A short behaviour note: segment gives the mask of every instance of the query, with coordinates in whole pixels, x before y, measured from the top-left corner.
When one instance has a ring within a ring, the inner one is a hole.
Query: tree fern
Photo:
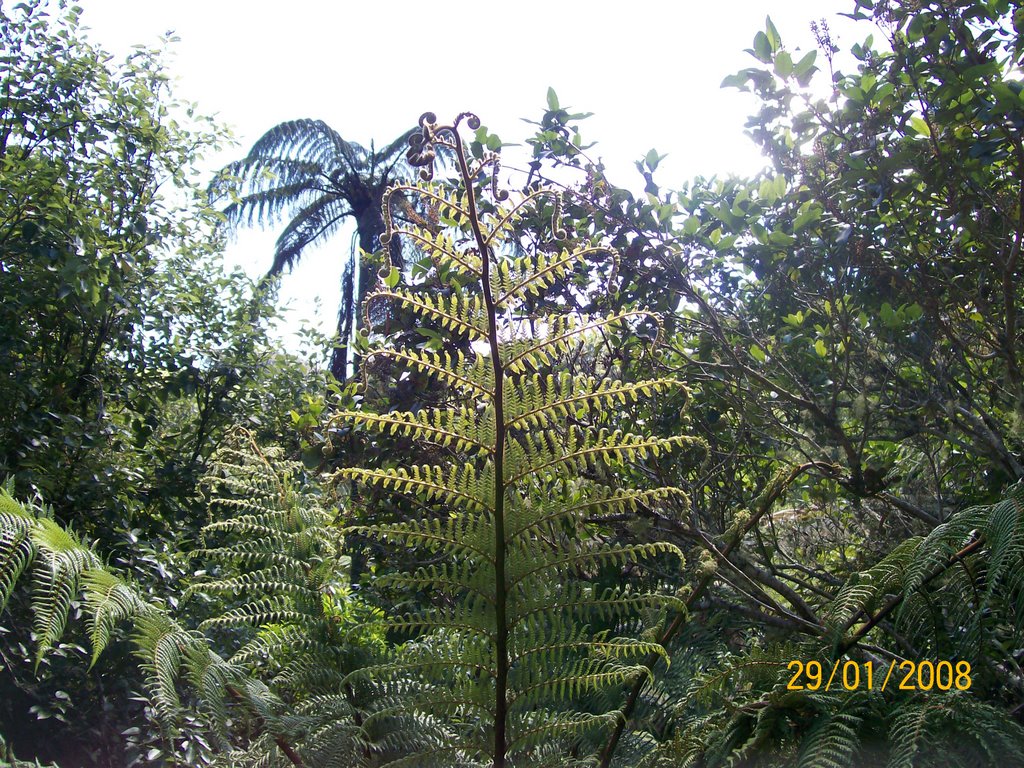
[[[827,608],[830,623],[838,632],[851,632],[839,646],[845,651],[871,632],[883,640],[886,633],[875,628],[880,620],[891,615],[922,652],[928,650],[940,656],[974,659],[981,663],[993,650],[985,644],[994,637],[1009,647],[1019,647],[1024,625],[1024,487],[1016,486],[997,504],[970,507],[953,515],[926,536],[907,539],[877,564],[851,577]]]
[[[458,129],[480,127],[476,117],[465,113],[444,127],[428,112],[410,143],[409,162],[423,167],[423,184],[393,186],[385,197],[385,244],[398,235],[420,245],[458,292],[447,299],[382,288],[367,303],[388,301],[470,342],[468,349],[426,350],[372,343],[366,359],[377,369],[419,372],[448,387],[459,401],[451,407],[414,413],[343,412],[336,418],[367,430],[407,436],[446,450],[448,463],[340,469],[337,478],[372,485],[417,503],[424,512],[401,522],[360,526],[356,532],[394,546],[413,548],[431,559],[417,569],[382,576],[381,581],[402,588],[428,588],[436,599],[425,609],[388,616],[389,627],[411,638],[398,661],[363,672],[363,679],[380,679],[385,705],[368,719],[409,717],[420,726],[421,743],[390,765],[567,765],[588,762],[588,737],[615,721],[615,713],[579,709],[586,695],[634,679],[649,653],[664,654],[657,643],[620,635],[624,619],[645,608],[680,607],[674,596],[595,588],[588,579],[599,571],[657,558],[682,556],[673,545],[660,542],[612,546],[573,533],[584,516],[660,502],[679,491],[668,487],[648,490],[615,487],[615,468],[629,462],[654,462],[689,439],[592,427],[593,417],[611,405],[680,389],[681,383],[669,379],[622,383],[610,367],[598,379],[570,375],[563,369],[566,354],[584,349],[596,339],[628,335],[658,322],[646,311],[632,311],[596,317],[530,314],[531,299],[580,263],[615,255],[598,244],[572,244],[557,226],[558,195],[540,189],[511,202],[496,187],[497,157],[489,154],[471,168]],[[560,244],[553,254],[537,250],[515,257],[510,236],[513,221],[546,208],[555,214],[552,234]],[[395,227],[390,207],[395,196],[421,197],[436,207],[447,231]],[[433,159],[439,148],[453,152],[461,175],[455,190],[431,182]],[[489,166],[493,174],[489,192],[478,181]]]
[[[268,275],[277,275],[295,266],[308,250],[337,234],[349,219],[354,220],[356,231],[351,252],[342,272],[341,299],[338,320],[339,345],[334,354],[330,368],[338,379],[346,378],[352,332],[360,327],[359,307],[372,285],[373,269],[363,255],[372,253],[384,226],[380,213],[381,196],[392,181],[410,177],[409,169],[403,162],[402,151],[411,132],[407,131],[382,149],[345,140],[338,132],[320,120],[304,119],[288,121],[270,128],[252,147],[246,157],[225,167],[209,191],[212,199],[228,202],[223,211],[226,225],[232,228],[259,223],[269,226],[287,218],[286,226],[278,238]],[[402,267],[402,250],[397,239],[390,243],[389,254],[398,267]],[[401,215],[414,219],[420,218],[411,205],[405,204]]]

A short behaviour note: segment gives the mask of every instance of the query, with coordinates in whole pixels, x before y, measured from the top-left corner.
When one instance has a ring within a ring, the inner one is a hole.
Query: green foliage
[[[46,507],[17,502],[6,488],[0,494],[0,561],[16,566],[7,569],[0,590],[0,603],[6,604],[14,593],[16,578],[31,569],[33,577],[32,605],[35,616],[38,661],[62,637],[74,601],[81,600],[84,610],[91,615],[89,634],[92,645],[93,664],[109,643],[113,629],[121,622],[129,619],[136,628],[133,639],[146,676],[146,684],[156,712],[164,726],[173,730],[182,710],[177,686],[186,665],[191,678],[198,684],[208,704],[219,710],[228,687],[244,687],[239,668],[229,665],[211,651],[203,638],[179,625],[161,606],[146,601],[136,587],[107,569],[91,547],[53,521],[51,511]],[[208,683],[215,678],[222,682],[218,691]]]
[[[747,125],[773,166],[759,179],[697,179],[678,193],[661,189],[654,179],[658,153],[638,161],[646,196],[613,186],[598,165],[546,138],[555,165],[574,163],[588,175],[563,207],[565,228],[607,239],[620,250],[619,291],[602,297],[603,281],[578,282],[563,293],[565,302],[658,310],[668,345],[661,367],[692,384],[694,397],[688,418],[665,410],[648,416],[671,434],[692,428],[709,442],[712,461],[694,477],[694,511],[685,527],[654,518],[660,537],[698,551],[687,620],[674,620],[661,641],[681,643],[693,621],[717,621],[723,611],[733,613],[735,637],[706,663],[726,670],[784,642],[761,669],[774,671],[766,688],[725,674],[721,698],[686,711],[692,722],[680,733],[645,706],[655,690],[638,681],[624,710],[628,718],[604,751],[604,765],[652,756],[675,739],[679,750],[663,753],[666,765],[686,754],[704,763],[798,764],[801,759],[843,764],[854,743],[863,762],[896,746],[890,722],[928,721],[920,739],[897,760],[922,765],[947,758],[970,764],[998,764],[1019,734],[1019,512],[1011,486],[1022,478],[1019,353],[1021,339],[1020,223],[1019,16],[1008,3],[859,2],[851,15],[873,33],[841,59],[825,23],[815,24],[820,51],[792,51],[769,19],[749,50],[756,62],[723,84],[754,92],[762,106]],[[947,696],[938,707],[877,698],[861,711],[845,694],[828,697],[782,690],[769,708],[763,701],[789,660],[840,655],[860,659],[967,657],[982,668],[974,699]],[[832,77],[832,97],[810,86],[819,69]],[[652,367],[623,349],[622,360],[641,377]],[[711,722],[719,722],[721,741],[701,736]],[[801,713],[810,706],[829,714],[809,721]],[[981,728],[963,726],[976,706]]]
[[[690,320],[694,333],[718,350],[738,347],[751,353],[724,362],[756,392],[765,419],[791,430],[793,448],[843,467],[843,490],[859,498],[884,497],[886,503],[932,527],[964,504],[994,501],[1009,482],[1021,479],[1019,345],[1020,285],[1018,269],[1020,151],[1008,149],[1019,140],[1014,64],[1019,41],[1006,4],[967,3],[954,12],[944,3],[858,3],[854,18],[875,21],[892,50],[874,47],[872,38],[851,48],[854,72],[841,72],[826,25],[816,27],[836,87],[832,100],[818,98],[803,78],[779,66],[779,57],[793,60],[776,34],[762,33],[761,66],[745,70],[725,82],[756,93],[763,106],[747,125],[774,165],[773,173],[758,181],[699,184],[681,200],[689,212],[687,241],[697,271],[691,286],[702,313],[713,312],[720,323]],[[723,267],[733,271],[736,279],[723,279]]]
[[[280,459],[276,449],[260,450],[247,430],[236,430],[218,453],[205,483],[214,517],[204,531],[207,537],[221,539],[221,545],[192,553],[208,565],[188,594],[205,603],[207,617],[198,627],[214,636],[226,634],[234,651],[228,659],[214,651],[214,640],[181,624],[171,612],[105,566],[92,548],[54,522],[47,507],[18,503],[6,488],[0,495],[0,605],[13,596],[18,578],[32,572],[38,660],[60,640],[76,600],[88,619],[93,665],[123,624],[131,624],[135,652],[145,676],[146,689],[166,744],[185,742],[190,764],[263,765],[272,755],[304,756],[315,765],[350,763],[362,758],[359,706],[365,706],[366,689],[343,682],[352,671],[380,657],[385,647],[379,612],[349,594],[338,553],[342,535],[314,493],[300,488],[302,465]]]
[[[1024,378],[1021,374],[1021,200],[1020,13],[1004,2],[856,2],[850,16],[875,33],[840,57],[825,23],[815,24],[820,50],[792,51],[769,18],[751,46],[752,64],[724,84],[753,92],[762,107],[747,125],[773,166],[758,179],[700,179],[671,192],[655,180],[665,154],[651,148],[637,162],[643,193],[616,187],[587,155],[576,114],[549,88],[521,193],[497,190],[499,138],[467,113],[444,127],[425,114],[399,169],[402,142],[364,151],[313,120],[275,127],[234,170],[242,196],[225,199],[229,225],[289,217],[273,271],[287,268],[316,237],[352,214],[363,237],[363,289],[380,259],[379,283],[362,304],[361,389],[312,380],[298,361],[269,352],[262,338],[268,298],[235,278],[194,279],[218,247],[201,204],[175,210],[155,189],[189,163],[155,86],[125,94],[89,46],[73,44],[75,11],[53,42],[32,3],[11,12],[4,39],[31,39],[12,60],[47,86],[9,85],[8,132],[0,169],[13,191],[3,249],[11,392],[0,409],[5,468],[16,481],[0,499],[0,596],[12,619],[1,650],[18,683],[0,705],[15,713],[35,666],[54,683],[90,655],[93,668],[124,661],[130,624],[153,727],[128,731],[131,758],[239,765],[349,765],[846,766],[1004,765],[1023,749],[1021,651],[1024,639]],[[971,664],[969,690],[879,690],[885,671],[906,660]],[[93,711],[76,682],[33,705],[41,717]],[[824,683],[836,662],[874,670],[874,683],[850,692]],[[95,74],[78,98],[61,91],[62,60]],[[791,688],[791,661],[821,661],[822,684]],[[146,219],[113,220],[104,204],[126,189],[142,190],[124,209]],[[353,265],[341,323],[345,340],[356,324]],[[205,468],[209,521],[200,534],[196,480]],[[172,553],[201,535],[194,576]],[[456,184],[432,181],[438,157],[458,165]],[[160,78],[146,53],[123,76]],[[61,110],[79,118],[68,137],[51,127]],[[37,487],[56,507],[20,504]],[[69,195],[63,175],[102,197]],[[330,177],[330,191],[309,185],[315,166]],[[329,468],[335,484],[324,490],[310,473]],[[385,185],[417,166],[422,180]],[[108,122],[126,104],[125,134]],[[811,88],[827,72],[831,97]]]
[[[0,374],[5,382],[0,412],[0,474],[14,476],[20,493],[41,492],[64,520],[123,522],[138,512],[138,496],[164,497],[171,507],[193,484],[221,429],[257,403],[245,389],[267,363],[266,329],[273,314],[270,291],[256,289],[240,272],[226,274],[217,258],[221,241],[211,236],[213,220],[194,187],[193,164],[204,149],[216,146],[222,132],[170,99],[159,51],[140,49],[119,65],[78,31],[78,9],[30,1],[4,10],[0,18],[5,60],[0,86],[0,185],[6,190],[0,205]]]
[[[819,608],[825,620],[813,639],[722,655],[713,669],[695,675],[683,697],[675,703],[681,729],[664,754],[713,766],[743,757],[755,765],[775,765],[783,761],[816,766],[870,765],[911,766],[938,759],[949,765],[999,764],[1024,746],[1024,727],[1007,716],[999,701],[1019,683],[1014,664],[1005,654],[1005,647],[1019,647],[1021,639],[1020,604],[1024,538],[1024,493],[1019,487],[1000,503],[961,511],[922,539],[908,539],[875,566],[855,574]],[[883,693],[880,678],[871,690],[793,690],[788,687],[794,672],[787,666],[794,660],[820,659],[827,672],[835,660],[872,661],[878,674],[903,659],[971,659],[970,691],[908,692],[898,689],[899,678]]]
[[[365,707],[366,690],[344,682],[350,672],[380,659],[386,651],[380,612],[351,594],[345,574],[348,559],[340,554],[343,535],[318,488],[304,481],[305,471],[300,463],[283,459],[279,449],[259,449],[248,430],[236,430],[218,453],[203,486],[210,500],[211,522],[203,529],[208,545],[191,555],[204,564],[203,575],[188,591],[210,602],[215,611],[199,625],[213,636],[223,636],[234,650],[227,662],[263,683],[291,707],[287,715],[275,715],[278,730],[268,728],[244,750],[236,749],[226,758],[231,765],[259,764],[277,751],[284,731],[290,748],[310,765],[356,764],[363,754],[357,707]]]
[[[446,301],[385,289],[368,300],[388,299],[429,321],[476,341],[467,352],[417,350],[370,342],[367,364],[415,371],[442,382],[452,393],[449,406],[415,412],[341,412],[335,419],[386,434],[408,435],[445,455],[444,463],[340,469],[338,479],[380,487],[423,510],[399,522],[362,525],[357,532],[391,545],[416,549],[427,560],[413,570],[382,575],[376,581],[407,590],[425,590],[435,596],[424,609],[390,614],[388,627],[413,639],[396,662],[362,672],[361,678],[384,680],[382,705],[368,721],[410,716],[420,727],[404,736],[410,751],[389,765],[565,765],[583,760],[591,739],[614,721],[614,715],[580,705],[639,673],[638,660],[663,650],[655,643],[626,636],[627,620],[642,611],[676,607],[679,601],[667,595],[588,583],[601,571],[680,555],[676,547],[660,542],[617,546],[576,534],[585,517],[659,504],[682,491],[667,486],[647,491],[616,485],[616,473],[629,462],[649,463],[690,440],[598,428],[594,423],[607,405],[651,397],[681,385],[668,379],[621,383],[614,369],[601,370],[601,380],[557,373],[565,354],[583,351],[605,332],[629,333],[652,315],[639,310],[597,317],[529,313],[529,302],[575,263],[598,257],[606,249],[570,244],[551,255],[537,250],[518,257],[509,254],[509,224],[552,196],[539,189],[512,203],[492,186],[489,200],[473,181],[495,159],[489,155],[471,170],[459,130],[462,121],[476,129],[477,118],[463,114],[451,125],[438,125],[428,113],[412,143],[411,162],[424,165],[429,179],[437,145],[451,149],[461,170],[460,186],[452,193],[436,185],[398,186],[385,197],[385,206],[399,193],[425,195],[441,204],[451,234],[389,227],[384,241],[398,234],[427,245],[438,271],[457,276],[461,297]],[[475,245],[465,248],[454,246],[459,233]]]
[[[150,597],[173,594],[180,571],[168,556],[174,542],[195,538],[203,521],[194,486],[228,425],[238,420],[270,436],[284,433],[286,414],[316,382],[307,365],[271,349],[267,331],[274,318],[273,286],[257,287],[239,271],[227,272],[220,261],[221,239],[213,235],[215,217],[196,186],[194,165],[202,152],[218,145],[224,131],[171,97],[161,51],[138,48],[122,63],[88,41],[79,26],[80,9],[64,2],[7,4],[0,12],[0,187],[0,380],[0,476],[13,478],[19,499],[39,494],[53,506],[54,519],[99,542],[97,547]],[[51,747],[103,757],[120,753],[130,721],[142,716],[135,666],[122,643],[116,647],[113,673],[75,672],[74,647],[86,641],[73,633],[38,665],[29,649],[30,615],[23,600],[13,600],[0,632],[5,673],[0,683],[0,719],[19,753],[33,743],[50,759],[62,758]],[[46,734],[61,719],[59,739]]]

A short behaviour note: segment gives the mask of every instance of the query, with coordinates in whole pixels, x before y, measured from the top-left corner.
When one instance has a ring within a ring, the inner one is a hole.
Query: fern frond
[[[471,340],[485,339],[487,334],[485,309],[479,297],[465,297],[457,293],[450,296],[424,294],[400,289],[379,289],[367,297],[365,306],[368,314],[372,305],[378,301],[393,302],[401,307],[411,310],[420,317],[436,323],[446,330],[465,335]],[[368,317],[366,327],[371,327]]]
[[[528,722],[530,727],[514,730],[510,735],[509,750],[511,754],[522,753],[528,754],[531,750],[548,743],[554,738],[568,736],[577,736],[585,732],[607,729],[614,724],[616,717],[614,713],[601,714],[581,713],[560,714],[549,717],[546,722],[536,724]],[[568,765],[563,756],[560,762],[552,762],[551,765]],[[537,765],[538,761],[531,759],[529,764]]]
[[[493,549],[488,537],[494,531],[491,519],[485,515],[474,517],[459,515],[442,520],[436,519],[413,520],[378,526],[353,526],[350,530],[386,541],[423,547],[430,553],[446,550],[455,557],[464,556],[474,556],[489,562],[493,562]]]
[[[484,512],[494,510],[489,497],[488,472],[478,474],[474,465],[467,463],[460,467],[454,465],[446,470],[438,466],[423,465],[401,468],[378,470],[358,468],[346,468],[338,471],[335,477],[358,480],[400,494],[418,495],[429,500],[441,500],[471,512]]]
[[[701,443],[687,436],[657,437],[608,430],[588,431],[569,429],[561,435],[546,433],[530,434],[510,444],[510,482],[516,482],[528,477],[543,476],[552,470],[558,475],[568,478],[575,477],[599,463],[640,461],[657,458],[676,447]]]
[[[368,360],[377,357],[387,358],[435,378],[448,386],[488,401],[493,395],[493,376],[488,369],[485,357],[479,354],[468,357],[460,350],[454,353],[442,352],[427,352],[415,350],[379,349],[367,355]]]
[[[599,246],[578,248],[571,251],[563,250],[554,258],[542,253],[499,262],[492,278],[492,284],[496,294],[495,304],[500,307],[513,306],[529,296],[538,296],[557,281],[566,277],[580,264],[595,256],[602,255],[616,255],[614,249]]]
[[[506,204],[509,195],[492,188],[493,201],[484,202],[476,174],[498,164],[489,154],[471,168],[458,128],[463,121],[476,129],[480,123],[467,112],[445,127],[427,112],[410,144],[410,158],[428,166],[442,147],[454,151],[462,180],[453,192],[436,185],[399,185],[391,193],[415,194],[436,207],[440,232],[395,229],[386,204],[387,231],[382,242],[398,234],[422,245],[445,282],[449,273],[461,274],[459,295],[444,299],[419,290],[379,290],[372,302],[392,301],[454,335],[455,352],[427,352],[384,339],[373,341],[366,359],[388,361],[451,389],[462,406],[414,413],[344,412],[338,420],[445,448],[453,457],[449,467],[406,461],[395,467],[355,467],[338,470],[334,479],[425,502],[425,515],[351,526],[348,532],[411,550],[429,560],[380,576],[378,584],[412,593],[413,609],[400,602],[384,624],[409,639],[394,662],[370,667],[360,679],[375,686],[376,705],[364,724],[367,742],[382,750],[410,750],[385,765],[510,765],[584,765],[590,737],[618,719],[610,699],[624,681],[650,678],[649,657],[667,658],[654,640],[626,638],[644,614],[685,607],[677,598],[630,589],[599,589],[586,583],[595,574],[621,575],[637,564],[682,557],[678,548],[669,542],[610,543],[588,535],[586,516],[686,504],[686,494],[676,489],[612,489],[593,480],[630,464],[652,464],[681,446],[703,445],[699,440],[589,427],[584,418],[602,419],[611,408],[683,389],[673,378],[623,383],[609,370],[603,378],[546,373],[564,367],[567,353],[584,351],[604,333],[660,324],[653,314],[639,309],[602,317],[534,312],[547,289],[571,276],[583,262],[616,256],[612,249],[589,243],[551,254],[538,250],[508,257],[522,245],[511,232],[526,215],[552,215],[554,237],[569,238],[557,225],[562,195],[539,189]],[[404,740],[397,731],[405,726],[418,729],[417,737]],[[461,351],[468,337],[472,352]]]
[[[575,488],[575,492],[584,498],[574,504],[554,503],[542,497],[537,500],[537,508],[526,510],[514,505],[509,514],[509,538],[510,542],[521,536],[533,534],[538,530],[557,521],[601,514],[613,515],[618,513],[635,512],[642,507],[656,506],[670,499],[675,499],[678,506],[685,510],[689,503],[689,498],[683,490],[673,487],[664,487],[644,490],[622,489],[613,489],[595,484],[588,484],[583,488]]]
[[[337,670],[353,662],[352,648],[365,642],[366,629],[352,626],[372,616],[353,606],[330,602],[327,584],[315,585],[316,579],[333,579],[325,560],[335,561],[339,532],[329,528],[332,514],[315,506],[298,504],[298,496],[289,489],[287,477],[265,457],[236,452],[229,461],[214,457],[220,477],[210,479],[209,487],[223,493],[253,490],[267,509],[233,527],[214,527],[207,535],[223,535],[256,525],[276,536],[263,553],[247,548],[233,562],[285,552],[290,566],[264,566],[262,570],[217,579],[221,588],[240,587],[249,592],[276,591],[280,597],[266,596],[225,612],[219,617],[224,625],[253,624],[293,614],[291,642],[284,642],[285,634],[228,662],[213,651],[206,637],[183,626],[160,605],[147,602],[136,587],[110,571],[87,545],[53,521],[45,507],[15,502],[9,493],[0,492],[0,557],[18,567],[7,570],[12,581],[33,562],[35,587],[32,597],[39,657],[61,638],[72,605],[80,605],[88,618],[93,665],[120,623],[132,624],[131,638],[144,673],[146,689],[159,722],[173,735],[184,713],[182,691],[188,689],[217,744],[229,749],[228,727],[240,708],[258,718],[247,726],[257,745],[263,744],[263,758],[250,751],[254,764],[291,746],[288,739],[300,738],[304,728],[316,728],[318,754],[334,754],[348,743],[348,754],[359,754],[356,724],[325,726],[321,718],[292,718],[274,692],[249,676],[245,661],[262,651],[274,651],[274,658],[260,657],[260,662],[273,661],[283,685],[321,680],[325,686],[340,685],[341,674],[311,674],[327,661]],[[326,641],[297,642],[297,635],[308,639],[319,633]],[[340,639],[350,643],[341,653],[334,643]],[[306,567],[290,567],[296,560]]]
[[[451,238],[441,233],[432,233],[421,228],[400,228],[394,228],[393,233],[412,243],[428,255],[438,271],[467,275],[478,278],[481,270],[481,261],[478,254],[472,250],[458,250],[454,245]]]
[[[858,730],[863,718],[858,712],[860,701],[858,695],[850,695],[835,713],[818,718],[801,742],[798,768],[845,768],[855,762],[855,755],[860,742]]]
[[[853,575],[841,589],[828,607],[828,616],[837,623],[850,621],[862,612],[871,610],[877,606],[880,599],[901,589],[905,580],[908,568],[916,561],[921,545],[921,539],[917,537],[909,537],[902,542],[884,558],[869,569]]]
[[[73,599],[77,596],[82,575],[91,569],[103,566],[98,557],[89,549],[81,544],[75,535],[62,528],[50,519],[38,519],[31,533],[31,539],[38,552],[35,565],[35,581],[33,601],[34,619],[34,628],[38,637],[37,666],[44,655],[63,634]]]
[[[412,573],[403,573],[387,574],[379,578],[379,585],[411,589],[429,589],[456,597],[465,592],[471,593],[492,604],[497,597],[486,581],[478,576],[479,569],[472,562],[464,563],[446,563],[439,565],[432,564],[418,569]]]
[[[546,198],[556,202],[559,198],[559,193],[553,189],[539,188],[508,205],[496,205],[493,212],[482,217],[482,226],[484,237],[484,242],[489,245],[500,245],[503,240],[513,235],[515,223],[521,220],[525,212],[529,211],[534,205]]]
[[[507,428],[525,427],[544,429],[569,417],[579,417],[617,405],[622,405],[683,388],[681,383],[673,379],[656,379],[629,383],[613,380],[598,381],[592,377],[574,377],[565,372],[557,376],[549,374],[543,377],[526,376],[507,379],[506,401],[510,404]]]
[[[129,620],[145,611],[148,607],[140,598],[138,592],[117,576],[102,568],[93,568],[84,572],[81,577],[87,606],[93,615],[90,640],[93,651],[90,667],[95,665],[100,655],[107,645],[114,627],[123,621]]]
[[[509,374],[521,374],[531,370],[538,370],[557,361],[559,356],[569,353],[575,347],[600,330],[619,327],[628,329],[630,321],[638,322],[642,321],[654,323],[660,330],[660,319],[654,314],[644,310],[632,310],[589,320],[581,321],[571,315],[556,315],[548,318],[545,333],[538,339],[513,339],[502,343],[502,363]]]
[[[459,411],[423,410],[416,413],[406,412],[391,412],[387,414],[374,414],[363,411],[340,411],[332,420],[347,421],[394,435],[399,435],[477,455],[487,455],[493,452],[494,429],[493,422],[475,409]]]
[[[36,554],[31,535],[36,523],[36,517],[11,496],[8,488],[0,488],[0,613],[4,610],[18,580],[31,563]]]
[[[609,622],[621,616],[634,615],[645,609],[666,609],[674,611],[685,611],[685,603],[676,596],[644,593],[633,593],[621,588],[613,588],[606,590],[596,597],[584,590],[569,588],[555,598],[547,595],[539,596],[534,592],[525,589],[521,599],[510,614],[510,622],[513,627],[539,614],[563,611],[584,615],[592,615],[605,622]]]
[[[200,625],[200,629],[246,626],[259,627],[270,624],[300,624],[310,619],[306,612],[295,609],[286,595],[273,595],[256,600],[239,607],[233,608],[218,615],[205,620]]]
[[[682,560],[682,553],[675,544],[659,541],[650,543],[610,546],[550,557],[537,556],[527,559],[511,560],[510,574],[508,582],[510,589],[514,589],[518,584],[568,567],[579,568],[590,565],[613,565],[624,566],[646,558],[650,558],[663,554],[672,555]]]

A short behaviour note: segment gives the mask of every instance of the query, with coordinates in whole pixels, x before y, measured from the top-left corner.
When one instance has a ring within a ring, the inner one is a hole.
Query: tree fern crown
[[[213,200],[229,202],[223,210],[226,227],[286,224],[277,241],[268,275],[275,276],[294,267],[309,248],[328,242],[350,219],[355,222],[356,237],[342,271],[341,302],[338,321],[339,344],[332,361],[332,371],[339,380],[348,376],[348,346],[354,331],[360,326],[358,308],[372,284],[373,272],[361,255],[375,251],[379,236],[385,231],[380,209],[381,197],[392,182],[409,174],[401,154],[412,132],[403,133],[396,141],[379,150],[350,142],[321,120],[302,119],[284,122],[270,129],[254,144],[246,157],[225,167],[209,191]],[[390,245],[390,259],[401,269],[403,252],[397,239]]]

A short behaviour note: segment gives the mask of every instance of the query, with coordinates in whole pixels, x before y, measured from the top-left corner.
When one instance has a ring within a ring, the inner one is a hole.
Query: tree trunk
[[[338,319],[339,346],[335,348],[331,363],[331,372],[338,381],[348,380],[349,361],[351,360],[353,377],[359,372],[359,362],[357,354],[349,355],[349,348],[353,338],[364,326],[363,304],[367,295],[376,285],[378,279],[375,270],[359,256],[363,252],[374,253],[379,247],[379,237],[386,230],[380,208],[380,200],[378,199],[355,211],[359,251],[352,254],[351,273],[347,269],[343,277],[342,296]],[[400,270],[404,267],[399,239],[395,236],[389,246],[391,264]]]

